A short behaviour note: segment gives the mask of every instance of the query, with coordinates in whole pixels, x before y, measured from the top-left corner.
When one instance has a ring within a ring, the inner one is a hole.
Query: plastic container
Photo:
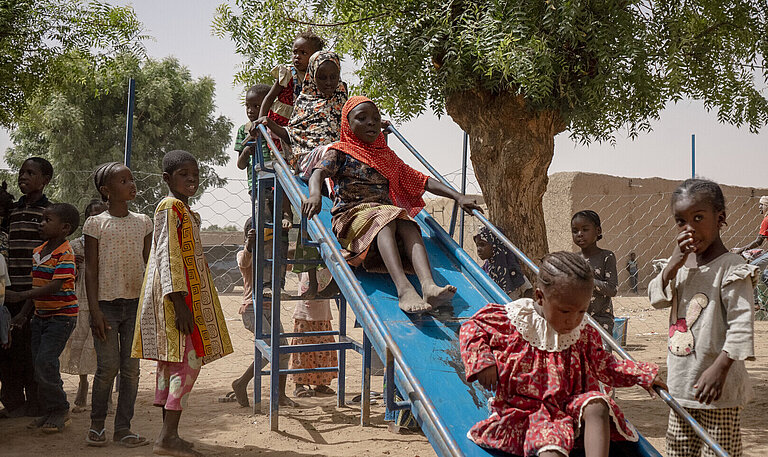
[[[613,337],[622,347],[626,345],[627,337],[628,317],[614,317]]]

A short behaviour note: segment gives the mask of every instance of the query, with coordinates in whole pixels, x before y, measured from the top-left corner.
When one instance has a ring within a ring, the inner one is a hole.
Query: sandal
[[[326,385],[320,385],[318,386],[317,386],[313,389],[315,393],[323,395],[334,395],[337,393],[333,389]]]
[[[293,391],[294,397],[300,398],[304,398],[313,397],[315,393],[316,392],[311,389],[307,388],[308,387],[303,385],[296,387],[297,388]]]
[[[25,427],[29,429],[34,429],[42,427],[47,421],[48,420],[48,416],[42,416],[35,419]]]
[[[144,437],[140,436],[138,433],[134,433],[129,431],[130,432],[118,440],[115,440],[115,437],[113,435],[113,441],[117,444],[126,448],[133,448],[148,445],[149,441]]]
[[[71,424],[71,419],[67,413],[65,414],[58,414],[49,416],[45,422],[41,427],[41,430],[45,433],[58,433],[63,431],[65,427]]]
[[[234,391],[229,391],[225,396],[217,398],[219,403],[223,403],[236,402],[237,400],[236,395]]]
[[[87,436],[85,440],[88,446],[99,447],[103,447],[107,445],[106,434],[106,430],[104,427],[100,432],[94,429],[90,429]]]

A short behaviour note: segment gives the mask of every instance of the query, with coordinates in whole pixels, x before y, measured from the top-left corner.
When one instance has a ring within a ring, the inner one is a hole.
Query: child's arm
[[[467,195],[463,195],[438,181],[430,177],[425,184],[425,190],[433,194],[453,199],[461,206],[463,210],[469,213],[476,209],[481,212],[483,212],[482,208],[477,204],[475,198]]]
[[[679,270],[685,263],[688,257],[693,251],[692,243],[693,243],[691,232],[687,230],[678,234],[676,238],[676,243],[671,257],[660,273],[649,283],[648,291],[650,302],[653,307],[658,309],[670,307],[674,298],[676,286],[674,280]]]
[[[94,337],[102,341],[106,341],[106,333],[111,327],[100,308],[98,297],[99,288],[98,279],[99,270],[98,259],[99,252],[98,247],[98,239],[85,234],[85,253],[86,275],[85,281],[86,289],[86,294],[89,305],[89,311],[91,319],[91,326]]]
[[[260,108],[259,117],[267,116],[272,106],[280,93],[284,88],[279,84],[279,80],[276,80],[269,92],[266,95],[263,100]]]
[[[44,286],[39,287],[20,292],[7,291],[6,296],[8,298],[13,302],[26,301],[43,296],[55,294],[61,289],[65,281],[64,279],[54,279]]]
[[[251,145],[247,145],[249,146],[244,147],[242,151],[239,153],[237,161],[237,167],[242,170],[246,169],[249,164],[249,158],[253,155],[255,148]],[[248,138],[253,138],[249,136]]]
[[[487,389],[495,390],[498,380],[498,375],[495,356],[490,345],[491,335],[497,329],[503,326],[506,315],[506,311],[503,305],[489,304],[484,307],[461,326],[459,335],[462,360],[465,368],[465,375],[468,382],[478,381]]]
[[[604,267],[607,277],[606,281],[595,279],[594,284],[595,291],[604,296],[613,297],[617,295],[618,283],[618,278],[616,260],[614,253],[610,252],[606,257]]]
[[[262,116],[254,122],[250,132],[248,133],[255,138],[257,135],[255,129],[257,129],[258,125],[264,125],[272,131],[285,144],[290,144],[290,138],[288,132],[286,128],[278,124],[273,120],[266,116]]]
[[[305,198],[302,204],[302,214],[308,219],[310,219],[321,211],[322,207],[321,195],[321,191],[323,180],[331,176],[327,169],[323,168],[316,168],[312,173],[309,182],[309,197]]]
[[[185,335],[189,335],[193,332],[195,327],[194,318],[185,301],[184,296],[181,292],[173,292],[167,295],[174,305],[175,317],[175,324],[177,329]]]
[[[700,403],[708,404],[720,398],[730,368],[735,360],[754,360],[754,341],[753,290],[752,280],[757,274],[757,267],[745,264],[737,267],[725,277],[722,284],[721,297],[726,314],[727,327],[725,341],[721,352],[712,364],[701,375],[694,387],[696,391],[695,397]]]

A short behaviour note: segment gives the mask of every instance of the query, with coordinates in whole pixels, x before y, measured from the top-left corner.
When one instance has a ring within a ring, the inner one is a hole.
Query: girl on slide
[[[382,129],[381,115],[375,104],[368,97],[356,96],[349,99],[343,107],[341,123],[341,140],[330,145],[318,163],[313,166],[309,184],[310,194],[302,206],[302,211],[308,219],[321,211],[321,188],[324,180],[330,177],[335,198],[332,212],[332,227],[343,248],[345,257],[351,266],[361,266],[368,271],[389,273],[396,285],[400,309],[408,313],[422,313],[441,306],[449,306],[457,288],[451,285],[439,286],[435,283],[419,227],[412,218],[425,206],[421,195],[426,191],[456,200],[466,212],[480,208],[472,198],[461,194],[409,167],[387,146]],[[421,282],[422,296],[417,292],[406,276],[406,271],[412,268]]]

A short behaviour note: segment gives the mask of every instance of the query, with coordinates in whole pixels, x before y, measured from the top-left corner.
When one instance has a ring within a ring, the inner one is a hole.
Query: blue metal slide
[[[388,409],[401,409],[409,407],[439,456],[461,456],[502,455],[477,446],[466,437],[466,433],[475,423],[488,417],[487,400],[491,394],[476,383],[466,383],[459,348],[458,335],[460,324],[489,302],[504,303],[510,299],[425,210],[415,218],[420,226],[437,284],[453,284],[458,290],[453,301],[453,312],[448,314],[414,316],[405,314],[398,308],[396,290],[388,275],[368,273],[358,269],[353,272],[340,254],[340,247],[331,230],[330,199],[323,198],[323,212],[305,223],[310,238],[319,245],[322,257],[379,357],[386,362],[388,375],[394,375],[395,383],[407,401],[397,403],[388,395]],[[302,196],[308,195],[307,185],[292,174],[262,127],[263,134],[277,158],[274,169],[276,185],[287,197],[295,212],[300,211]],[[661,456],[641,435],[639,443],[615,444],[611,455]],[[363,381],[363,414],[367,414],[367,394],[370,388],[370,371],[366,368]],[[364,364],[369,368],[369,358],[364,349]],[[275,362],[277,357],[262,348],[262,353],[269,354]],[[411,282],[418,287],[418,281],[413,277]]]

